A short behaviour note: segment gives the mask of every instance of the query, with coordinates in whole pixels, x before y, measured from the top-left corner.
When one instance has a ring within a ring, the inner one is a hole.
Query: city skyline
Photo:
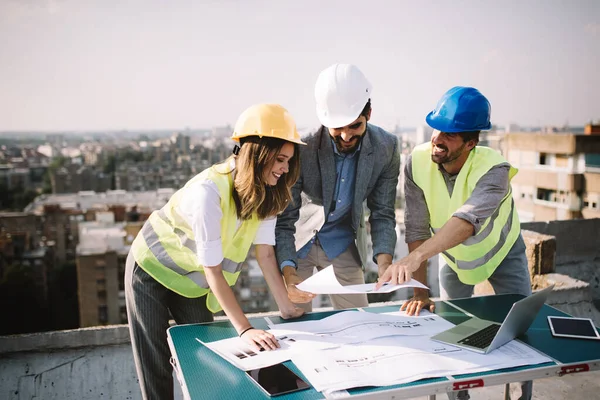
[[[0,131],[137,131],[167,129],[200,129],[233,124],[240,112],[252,103],[277,102],[289,109],[300,127],[309,128],[318,124],[314,110],[313,87],[317,74],[335,61],[353,63],[363,70],[374,86],[372,123],[384,126],[419,126],[445,90],[456,85],[477,86],[492,102],[492,122],[502,126],[512,122],[523,126],[566,125],[581,126],[600,117],[600,103],[595,95],[600,90],[600,51],[600,3],[592,1],[507,1],[499,4],[491,1],[430,2],[416,5],[410,2],[374,1],[368,4],[359,1],[297,2],[251,1],[246,2],[188,1],[170,4],[153,0],[109,2],[29,1],[3,0],[0,4],[0,58]]]

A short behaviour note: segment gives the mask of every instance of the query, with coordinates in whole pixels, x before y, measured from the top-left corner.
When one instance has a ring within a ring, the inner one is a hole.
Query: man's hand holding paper
[[[316,274],[310,277],[297,285],[298,289],[315,294],[341,294],[364,293],[388,293],[406,287],[415,287],[428,289],[426,286],[415,280],[411,280],[403,284],[395,285],[390,284],[380,285],[381,287],[377,288],[375,283],[342,286],[335,276],[334,270],[332,266],[328,266]]]

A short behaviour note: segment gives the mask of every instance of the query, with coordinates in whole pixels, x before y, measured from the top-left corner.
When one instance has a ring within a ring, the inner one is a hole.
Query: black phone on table
[[[588,318],[565,317],[553,316],[547,316],[549,324],[553,336],[559,337],[576,338],[600,340],[600,335],[594,325],[592,320]]]
[[[275,396],[293,392],[309,388],[311,386],[295,373],[282,363],[262,368],[246,371],[247,375],[269,396]]]

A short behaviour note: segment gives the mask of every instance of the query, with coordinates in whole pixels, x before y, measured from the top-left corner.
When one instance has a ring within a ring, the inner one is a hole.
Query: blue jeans
[[[520,234],[515,243],[505,258],[488,279],[494,290],[495,294],[520,294],[526,296],[532,295],[531,283],[525,251],[526,247],[521,235]],[[463,298],[467,298],[473,296],[474,285],[468,285],[461,282],[458,278],[457,274],[445,263],[439,270],[440,298],[444,300]],[[532,381],[520,382],[521,388],[521,395],[518,400],[530,400],[532,396]],[[450,400],[458,400],[469,399],[468,390],[456,392],[449,392],[448,396]]]

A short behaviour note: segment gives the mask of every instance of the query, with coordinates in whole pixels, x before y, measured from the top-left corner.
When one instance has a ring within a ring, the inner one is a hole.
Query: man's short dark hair
[[[466,132],[459,132],[458,135],[462,138],[465,143],[469,141],[470,140],[474,140],[477,145],[479,141],[479,135],[481,131],[468,131]]]
[[[371,110],[371,99],[369,99],[365,105],[360,115],[358,116],[365,116],[365,118],[368,116]]]

